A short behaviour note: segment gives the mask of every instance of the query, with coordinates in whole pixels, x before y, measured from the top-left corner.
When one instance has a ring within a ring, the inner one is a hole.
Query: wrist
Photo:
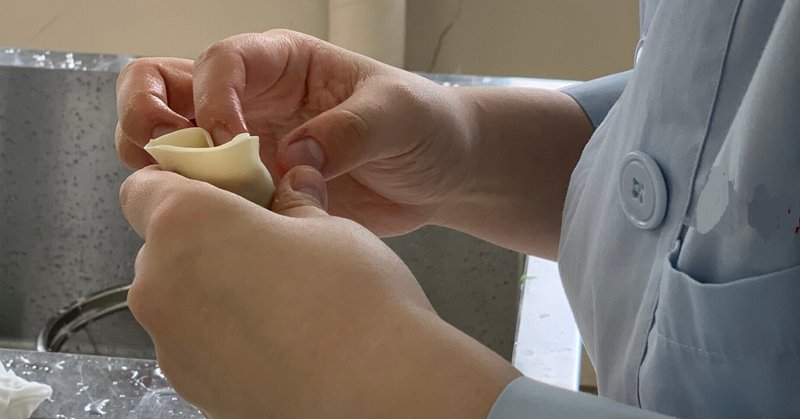
[[[483,97],[483,93],[491,93],[487,88],[450,88],[461,117],[455,117],[455,125],[459,127],[460,140],[466,143],[469,151],[462,162],[463,174],[460,181],[443,198],[441,204],[432,218],[432,224],[460,230],[468,229],[468,225],[479,219],[487,206],[500,204],[500,200],[512,198],[504,189],[509,185],[511,179],[505,178],[502,168],[503,151],[498,149],[504,146],[497,137],[501,135],[495,132],[498,122],[495,118],[502,118]]]
[[[485,182],[485,174],[478,172],[484,168],[480,161],[483,147],[482,120],[481,110],[479,102],[470,89],[458,87],[444,87],[452,105],[450,117],[452,129],[451,142],[457,144],[457,147],[466,150],[455,163],[456,168],[445,168],[451,173],[455,173],[457,178],[440,198],[439,205],[432,215],[429,224],[443,226],[457,229],[458,220],[464,217],[469,211],[469,207],[477,198],[481,194],[478,190],[482,178]]]
[[[470,154],[466,160],[464,180],[446,196],[432,218],[432,223],[462,231],[502,246],[522,252],[552,259],[556,258],[564,202],[571,174],[586,143],[593,131],[593,127],[580,106],[569,96],[561,92],[538,89],[477,88],[458,88],[456,94],[469,122]]]
[[[484,419],[499,395],[507,385],[521,374],[506,361],[493,352],[443,321],[434,313],[420,310],[403,317],[382,332],[373,351],[363,359],[362,365],[360,405],[354,407],[351,417],[383,417]],[[369,412],[364,410],[363,400],[370,400]]]

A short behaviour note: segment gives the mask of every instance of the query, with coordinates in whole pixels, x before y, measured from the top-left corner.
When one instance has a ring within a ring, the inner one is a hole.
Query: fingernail
[[[154,139],[158,138],[162,136],[170,133],[176,131],[176,127],[169,125],[163,124],[165,125],[158,125],[153,129],[151,138]]]
[[[314,199],[325,210],[327,206],[327,191],[324,178],[319,172],[309,167],[303,167],[297,169],[292,172],[289,184],[294,191],[307,195]]]
[[[311,138],[304,138],[293,142],[288,145],[285,152],[285,158],[289,168],[303,165],[312,167],[320,171],[325,163],[325,158],[324,153],[317,141]]]

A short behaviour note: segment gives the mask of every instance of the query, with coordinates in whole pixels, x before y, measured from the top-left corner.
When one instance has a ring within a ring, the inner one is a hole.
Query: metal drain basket
[[[62,309],[46,323],[45,327],[39,332],[36,344],[37,352],[60,352],[69,338],[93,322],[110,315],[127,309],[127,297],[130,284],[100,291],[80,299],[69,306]]]

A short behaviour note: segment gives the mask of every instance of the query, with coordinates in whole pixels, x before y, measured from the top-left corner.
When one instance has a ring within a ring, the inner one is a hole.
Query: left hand
[[[136,260],[136,276],[129,294],[129,308],[153,339],[160,364],[178,393],[213,417],[312,418],[322,417],[485,418],[498,393],[519,373],[497,355],[442,321],[435,313],[410,271],[376,236],[354,222],[327,215],[325,183],[319,172],[307,167],[294,168],[280,181],[270,212],[229,192],[151,166],[134,173],[121,187],[122,210],[135,230],[146,240]]]
[[[170,131],[196,125],[208,130],[217,145],[227,142],[236,134],[247,132],[260,138],[260,154],[267,167],[277,179],[297,165],[313,165],[329,180],[331,212],[357,221],[379,235],[396,235],[411,231],[431,222],[438,210],[470,173],[470,168],[480,156],[472,153],[474,136],[473,119],[467,114],[468,104],[461,101],[456,89],[442,87],[420,76],[387,65],[304,34],[285,30],[272,30],[267,32],[237,35],[212,44],[195,61],[173,58],[146,58],[135,60],[123,69],[117,83],[119,121],[116,138],[117,152],[124,163],[138,169],[152,161],[143,148],[149,140]]]

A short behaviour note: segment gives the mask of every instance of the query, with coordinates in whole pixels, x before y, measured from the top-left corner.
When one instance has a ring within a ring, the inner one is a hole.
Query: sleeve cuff
[[[600,125],[610,110],[617,101],[623,92],[632,73],[632,70],[627,72],[618,73],[585,82],[573,84],[560,90],[572,97],[583,109],[587,116],[591,121],[595,128]]]
[[[526,377],[520,377],[511,382],[502,392],[491,409],[487,419],[523,419],[546,418],[550,419],[569,418],[623,419],[628,418],[648,419],[667,418],[659,414],[643,410],[604,398],[562,389],[535,381]]]

